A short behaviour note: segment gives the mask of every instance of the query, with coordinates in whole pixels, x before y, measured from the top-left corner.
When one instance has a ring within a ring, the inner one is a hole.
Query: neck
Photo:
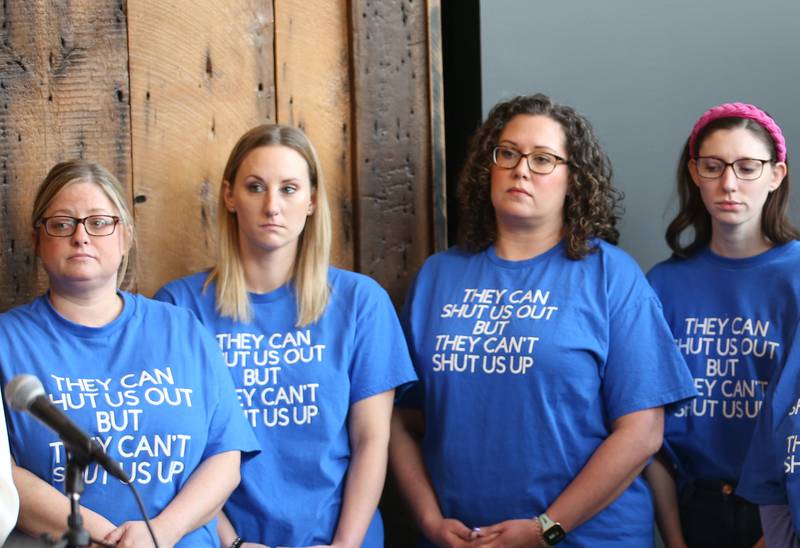
[[[535,227],[537,228],[527,227],[502,225],[498,222],[498,234],[495,244],[496,252],[499,257],[506,260],[523,260],[535,257],[553,248],[563,238],[563,223],[551,226]]]
[[[244,246],[240,248],[247,290],[255,293],[268,293],[275,290],[289,282],[293,278],[297,245],[292,246],[285,246],[275,250],[254,252]]]
[[[86,290],[77,290],[73,288],[54,285],[51,285],[48,296],[53,308],[63,317],[75,323],[90,327],[101,327],[113,321],[121,312],[123,308],[123,300],[117,293],[115,283],[114,285]]]
[[[711,250],[718,255],[729,258],[746,258],[754,256],[764,252],[772,248],[775,245],[763,236],[761,230],[748,232],[741,227],[736,227],[730,228],[715,224],[712,228],[712,236],[710,244]]]

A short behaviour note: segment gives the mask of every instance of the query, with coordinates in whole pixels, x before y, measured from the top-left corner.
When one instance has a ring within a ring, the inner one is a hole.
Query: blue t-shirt
[[[737,494],[757,504],[764,505],[789,505],[795,532],[800,536],[800,337],[800,324],[793,331],[792,337],[788,339],[785,364],[779,375],[770,385],[754,430],[749,448],[743,466]]]
[[[257,451],[259,447],[241,413],[235,397],[231,396],[232,384],[213,341],[190,312],[140,296],[120,292],[125,304],[118,318],[98,329],[73,323],[55,312],[46,295],[0,315],[0,380],[4,386],[17,374],[32,374],[40,379],[51,401],[94,438],[122,465],[141,495],[149,518],[158,515],[175,497],[197,467],[208,457],[231,450]],[[7,411],[11,450],[16,463],[63,492],[66,467],[65,449],[56,434],[27,413]],[[87,466],[82,504],[117,524],[142,518],[130,489],[94,463]],[[185,536],[176,546],[219,546],[215,519]]]
[[[655,266],[647,275],[663,306],[664,314],[693,377],[700,397],[667,413],[665,425],[665,445],[678,467],[680,483],[696,479],[737,481],[759,411],[770,380],[783,363],[786,344],[800,315],[800,242],[793,241],[750,258],[732,259],[721,257],[706,249],[687,259],[670,259]]]
[[[521,261],[499,259],[493,247],[474,255],[455,249],[431,257],[422,268],[409,293],[403,317],[419,381],[400,404],[424,409],[426,431],[421,448],[443,515],[461,520],[468,526],[484,526],[515,518],[530,518],[545,511],[579,473],[601,443],[610,435],[612,422],[626,414],[667,404],[695,395],[690,378],[664,322],[659,303],[635,262],[621,250],[604,242],[596,242],[597,251],[578,261],[567,258],[563,243],[534,258]],[[649,546],[653,540],[651,496],[645,482],[638,478],[616,500],[590,520],[569,533],[564,546]]]
[[[400,325],[388,295],[377,283],[363,275],[332,268],[329,273],[331,297],[323,316],[314,324],[296,328],[297,302],[290,284],[266,294],[249,294],[254,318],[250,323],[239,323],[219,315],[215,309],[215,284],[202,291],[207,274],[202,272],[170,283],[158,292],[157,297],[188,308],[215,334],[232,376],[241,405],[264,451],[242,467],[242,482],[224,507],[239,536],[246,540],[270,545],[299,546],[330,543],[335,533],[341,507],[345,479],[350,460],[348,413],[353,404],[416,379]],[[383,528],[377,511],[362,546],[383,547]]]

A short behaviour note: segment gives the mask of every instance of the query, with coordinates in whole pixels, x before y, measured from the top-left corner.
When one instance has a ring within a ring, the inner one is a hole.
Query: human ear
[[[788,165],[784,162],[776,162],[772,167],[772,174],[770,183],[769,188],[770,193],[774,191],[779,187],[786,176],[788,172]]]
[[[233,185],[227,181],[223,181],[222,186],[221,192],[223,193],[223,198],[225,205],[226,209],[231,213],[235,213],[235,207],[233,199]]]

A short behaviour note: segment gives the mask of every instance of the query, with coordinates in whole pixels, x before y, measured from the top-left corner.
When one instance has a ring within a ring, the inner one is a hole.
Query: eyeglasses
[[[727,162],[715,157],[697,157],[695,161],[698,175],[703,178],[708,179],[715,179],[721,177],[728,166],[731,166],[736,177],[741,180],[756,180],[762,175],[764,163],[772,162],[772,160],[767,160],[744,158],[738,159],[733,162]]]
[[[500,146],[496,146],[492,152],[492,162],[499,167],[505,169],[512,169],[516,168],[522,158],[526,158],[528,167],[533,173],[544,175],[552,173],[559,164],[568,164],[569,161],[557,155],[545,152],[536,151],[524,154],[512,148]]]
[[[82,218],[77,218],[69,216],[54,216],[41,218],[37,226],[44,226],[46,233],[53,237],[70,237],[75,233],[79,224],[83,224],[87,233],[92,236],[108,236],[114,233],[116,225],[120,221],[120,217],[105,215],[92,215]]]

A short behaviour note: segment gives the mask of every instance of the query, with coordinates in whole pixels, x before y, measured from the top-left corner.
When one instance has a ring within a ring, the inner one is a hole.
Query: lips
[[[531,193],[520,187],[513,187],[507,190],[507,192],[514,195],[531,196]]]
[[[741,202],[731,201],[722,201],[717,203],[717,207],[724,211],[734,211],[738,209],[743,205]]]

